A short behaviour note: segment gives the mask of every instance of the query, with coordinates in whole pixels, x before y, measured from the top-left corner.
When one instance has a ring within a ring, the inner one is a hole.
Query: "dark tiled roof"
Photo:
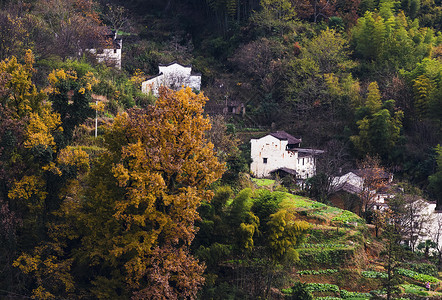
[[[313,149],[296,148],[296,149],[298,152],[298,157],[302,157],[313,156],[321,154],[325,153],[324,152],[323,150]]]
[[[173,65],[173,64],[177,64],[183,67],[192,67],[192,65],[188,64],[190,65],[183,65],[175,61],[172,62],[168,64],[159,64],[159,66],[163,67],[167,67]]]
[[[287,140],[288,142],[288,144],[297,144],[301,143],[301,139],[298,139],[293,136],[289,134],[284,131],[279,131],[271,133],[270,134],[270,135],[280,140]]]
[[[162,72],[156,75],[154,75],[150,77],[146,78],[145,82],[146,81],[153,79],[162,75],[164,74]]]
[[[359,194],[361,191],[362,190],[358,187],[349,183],[345,182],[333,188],[333,192],[344,191],[353,194]]]
[[[297,175],[297,174],[296,170],[284,167],[282,168],[280,168],[272,171],[269,173],[273,173],[282,171],[289,174],[293,175]]]

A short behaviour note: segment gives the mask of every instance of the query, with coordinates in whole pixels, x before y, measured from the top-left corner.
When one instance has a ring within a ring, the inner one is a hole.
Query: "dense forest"
[[[434,202],[442,208],[442,5],[439,0],[108,0],[0,0],[0,299],[354,299],[442,297],[442,293],[425,294],[424,289],[442,290],[437,271],[442,269],[442,218],[434,236],[425,233],[426,214],[416,198]],[[303,146],[326,151],[318,159],[317,174],[303,183],[281,179],[256,179],[250,177],[250,139],[281,129],[302,139]],[[376,177],[365,194],[350,200],[358,203],[359,210],[347,211],[332,206],[332,177],[355,168],[394,173],[394,196],[383,211],[371,207],[371,189],[381,189]],[[158,66],[176,61],[202,74],[202,91],[161,89],[158,97],[141,92],[141,82],[158,73]],[[122,40],[122,69],[97,61],[94,50],[111,48],[117,38]],[[245,109],[243,114],[221,112],[228,103],[240,103]]]

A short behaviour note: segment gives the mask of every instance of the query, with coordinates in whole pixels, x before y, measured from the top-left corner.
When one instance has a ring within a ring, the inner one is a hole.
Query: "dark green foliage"
[[[230,206],[230,216],[229,221],[232,225],[233,226],[239,226],[244,220],[247,214],[250,210],[250,198],[252,193],[252,189],[244,189],[234,198]]]
[[[259,219],[263,227],[265,232],[267,227],[267,223],[270,219],[270,216],[278,211],[280,202],[281,202],[285,194],[281,192],[271,192],[267,190],[258,190],[258,194],[254,200],[252,205],[251,210]]]
[[[84,122],[88,117],[92,117],[95,115],[95,111],[89,105],[92,99],[91,96],[91,91],[86,91],[82,93],[79,92],[80,87],[78,82],[74,80],[62,80],[56,86],[59,92],[52,93],[49,97],[49,99],[52,103],[53,109],[60,114],[63,128],[63,140],[58,143],[65,146],[72,138],[73,131],[75,127]]]
[[[306,180],[306,184],[308,192],[310,197],[317,200],[317,201],[324,202],[327,200],[328,192],[329,179],[327,175],[323,173],[319,173],[314,176]]]
[[[394,16],[393,3],[387,1],[380,4],[379,13],[375,13],[368,11],[358,20],[358,24],[352,29],[352,46],[355,56],[363,61],[367,69],[382,71],[396,71],[400,68],[411,69],[424,58],[429,57],[434,36],[432,29],[419,28],[418,23],[414,22],[408,21],[402,12]]]
[[[307,287],[307,283],[297,282],[292,286],[290,294],[286,295],[285,299],[296,300],[313,300],[313,296],[312,294]]]
[[[196,252],[196,256],[201,260],[205,262],[209,271],[217,270],[217,265],[225,260],[231,253],[231,246],[215,243],[208,247],[200,246]]]
[[[384,229],[383,236],[386,242],[386,246],[385,250],[381,254],[384,259],[384,268],[387,275],[385,278],[382,278],[382,286],[385,290],[387,295],[387,300],[393,299],[400,292],[398,286],[401,281],[399,275],[399,268],[400,262],[404,255],[404,251],[400,244],[401,238],[395,225],[396,224],[387,224]]]
[[[403,9],[407,16],[411,18],[412,19],[416,18],[419,12],[421,4],[421,1],[419,0],[402,0],[401,3],[401,8]]]
[[[297,266],[301,268],[313,268],[318,265],[322,267],[326,267],[335,268],[341,267],[352,257],[357,253],[358,249],[348,247],[346,248],[338,248],[334,249],[326,248],[306,248],[298,250],[300,259],[297,263]]]
[[[439,144],[436,149],[437,155],[436,159],[437,161],[437,172],[430,176],[429,179],[429,184],[428,188],[429,190],[432,194],[435,199],[437,199],[437,208],[440,208],[442,205],[442,148]]]

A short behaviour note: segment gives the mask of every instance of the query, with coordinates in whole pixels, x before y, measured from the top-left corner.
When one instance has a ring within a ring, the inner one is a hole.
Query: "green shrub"
[[[297,281],[291,289],[284,289],[282,290],[284,294],[288,295],[289,296],[285,298],[287,299],[300,300],[313,300],[313,296],[311,292],[310,292],[308,288],[308,284],[299,282],[298,283]]]
[[[306,286],[306,290],[310,291],[311,292],[333,292],[337,294],[339,293],[339,288],[337,285],[325,283],[307,283]]]
[[[338,268],[343,266],[347,263],[349,259],[354,256],[355,252],[355,248],[337,248],[333,249],[327,248],[302,248],[297,250],[300,257],[300,261],[296,263],[298,267],[305,269],[316,268],[314,267],[320,266],[333,268]]]
[[[419,273],[411,270],[401,268],[397,270],[397,273],[400,275],[411,278],[418,281],[423,282],[437,283],[439,280],[436,278],[432,276]]]
[[[362,271],[361,274],[361,276],[368,278],[387,278],[387,273],[383,272],[371,271]]]
[[[308,270],[298,271],[297,274],[300,275],[314,275],[329,274],[333,274],[338,272],[338,270],[336,269],[324,269],[322,270]]]
[[[428,296],[428,293],[427,293],[425,288],[417,285],[411,284],[402,284],[401,286],[406,294],[413,294],[421,296]]]
[[[346,299],[370,299],[372,294],[368,293],[352,292],[344,290],[340,290],[340,292],[341,298]]]
[[[402,263],[401,266],[402,267],[405,269],[413,270],[414,271],[423,274],[433,276],[438,276],[438,272],[437,268],[434,264],[424,263],[412,263],[408,262],[406,263]]]

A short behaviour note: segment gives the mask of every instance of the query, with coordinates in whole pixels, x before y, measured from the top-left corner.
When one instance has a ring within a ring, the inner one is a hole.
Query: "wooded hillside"
[[[411,199],[421,198],[442,203],[442,4],[439,0],[148,0],[112,1],[98,0],[0,0],[0,265],[0,296],[9,299],[196,299],[245,299],[291,297],[297,293],[289,278],[300,278],[292,267],[312,270],[337,258],[346,269],[379,259],[388,282],[366,282],[372,289],[385,287],[389,298],[400,284],[392,277],[406,260],[398,245],[409,244],[412,263],[432,263],[442,268],[438,237],[422,236],[421,255],[415,235],[397,225],[407,218]],[[276,185],[263,190],[249,177],[250,139],[283,130],[302,140],[303,147],[325,150],[318,162],[316,175],[300,185],[277,177]],[[369,193],[356,195],[360,218],[351,215],[351,220],[329,219],[320,221],[309,211],[284,205],[288,192],[315,199],[312,210],[327,210],[321,205],[333,203],[332,177],[350,170],[368,168],[394,173],[394,196],[387,211],[375,212]],[[141,82],[159,73],[158,65],[175,62],[189,66],[202,77],[201,91],[161,89],[159,97],[141,92]],[[302,259],[309,259],[309,244],[330,244],[322,235],[335,228],[343,246],[310,266]],[[121,50],[121,69],[113,62],[96,60],[104,53],[117,53]],[[360,274],[352,274],[365,283]]]

